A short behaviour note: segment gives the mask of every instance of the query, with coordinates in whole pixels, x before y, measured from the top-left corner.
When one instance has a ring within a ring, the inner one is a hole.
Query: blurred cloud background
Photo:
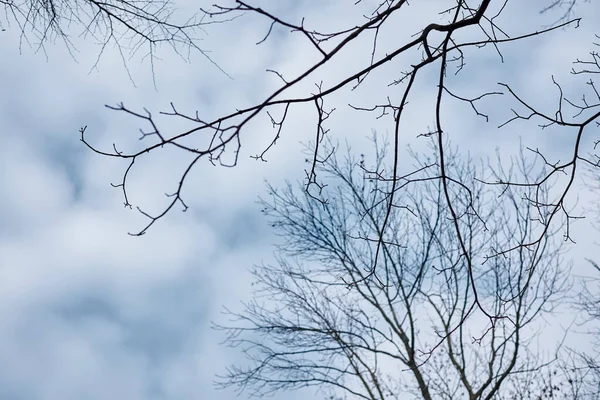
[[[250,265],[271,260],[275,237],[255,200],[265,192],[264,179],[276,185],[303,179],[305,164],[301,146],[314,136],[314,110],[301,106],[293,108],[281,138],[264,163],[250,159],[268,145],[274,133],[266,116],[252,124],[244,135],[238,168],[226,169],[201,162],[188,179],[183,195],[190,208],[185,214],[175,210],[140,237],[127,236],[148,222],[141,214],[123,207],[122,191],[108,184],[121,182],[127,161],[99,157],[79,142],[79,128],[86,126],[89,140],[99,148],[139,148],[139,120],[103,107],[121,102],[135,110],[168,111],[171,100],[183,113],[197,110],[207,119],[253,104],[280,84],[279,79],[264,70],[272,68],[291,78],[317,57],[298,35],[279,29],[262,45],[254,46],[267,33],[269,22],[251,15],[222,25],[208,26],[200,44],[232,80],[196,53],[188,64],[166,47],[159,49],[153,77],[148,60],[142,60],[143,50],[127,62],[133,83],[116,48],[106,48],[97,69],[92,69],[100,48],[90,41],[75,37],[76,62],[61,43],[46,45],[47,56],[26,45],[19,49],[20,32],[15,25],[0,33],[0,354],[0,400],[130,399],[236,399],[233,390],[215,390],[213,380],[229,364],[243,359],[239,351],[218,345],[223,338],[210,328],[212,321],[220,321],[222,306],[237,309],[241,300],[251,297]],[[496,81],[511,83],[540,106],[556,107],[556,93],[551,74],[577,99],[586,85],[569,74],[572,61],[591,52],[597,19],[583,19],[580,29],[567,29],[501,48],[506,61],[502,65],[492,48],[466,53],[468,65],[453,81],[471,96],[497,89]],[[525,124],[495,130],[506,115],[494,116],[489,124],[477,119],[467,105],[455,102],[456,109],[447,120],[454,143],[465,153],[491,156],[498,147],[503,155],[518,150],[519,140],[559,157],[572,141],[563,131],[534,132]],[[366,140],[374,129],[384,135],[391,127],[367,114],[362,120],[345,106],[351,100],[367,105],[386,100],[382,90],[410,60],[405,58],[386,66],[385,74],[365,83],[357,93],[344,92],[325,103],[337,109],[330,121],[332,139],[347,140],[357,151],[369,153]],[[130,202],[151,213],[166,205],[165,192],[172,192],[188,159],[169,149],[137,162],[130,181]],[[258,1],[273,13],[297,22],[304,16],[306,26],[331,30],[355,24],[374,2],[304,1]],[[511,2],[501,25],[515,34],[553,22],[559,13],[539,15],[545,1]],[[423,90],[412,100],[411,128],[403,138],[406,145],[421,146],[415,137],[433,123],[429,102],[436,85],[422,79]],[[576,270],[586,271],[585,259],[598,254],[590,219],[577,222],[573,235],[578,244],[571,253]],[[398,34],[407,39],[435,15],[443,0],[409,7],[414,10],[398,27]],[[362,42],[309,82],[332,83],[339,68],[355,68],[356,57],[370,57],[370,42]],[[580,180],[570,196],[579,211],[597,199]],[[171,135],[190,126],[175,117],[159,117],[160,127]],[[599,2],[581,2],[574,12],[581,15],[600,15]],[[319,398],[314,390],[277,395],[274,399]],[[182,13],[211,4],[177,3]],[[493,99],[483,105],[493,110],[497,100]],[[315,87],[301,87],[298,91],[309,94]]]

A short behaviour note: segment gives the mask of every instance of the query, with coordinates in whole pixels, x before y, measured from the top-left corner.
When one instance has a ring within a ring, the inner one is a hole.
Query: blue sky
[[[240,301],[251,297],[249,266],[271,259],[276,238],[261,215],[256,196],[265,193],[264,179],[276,185],[302,178],[305,166],[300,143],[309,141],[314,133],[312,109],[301,106],[293,110],[283,136],[264,163],[249,159],[270,142],[272,132],[267,118],[259,119],[246,131],[238,168],[224,169],[201,163],[190,176],[184,193],[189,209],[187,213],[173,212],[159,222],[143,237],[128,237],[127,232],[140,230],[147,221],[137,211],[123,208],[122,193],[108,184],[120,182],[127,162],[97,156],[80,143],[78,129],[85,125],[91,143],[108,150],[114,141],[121,148],[139,148],[138,131],[140,121],[104,108],[122,101],[133,109],[168,110],[171,100],[184,112],[201,111],[208,118],[252,104],[278,86],[278,79],[264,70],[272,67],[291,78],[316,57],[299,36],[279,30],[262,46],[253,45],[268,31],[268,22],[249,16],[227,24],[210,26],[200,43],[233,79],[226,76],[198,54],[192,54],[189,64],[165,48],[160,48],[155,66],[156,89],[149,63],[139,54],[127,62],[134,86],[116,49],[107,48],[97,68],[90,72],[100,49],[92,42],[75,38],[76,61],[60,43],[47,45],[47,56],[25,45],[19,50],[19,31],[12,25],[0,34],[0,195],[0,398],[9,400],[140,399],[235,399],[233,390],[214,390],[213,380],[229,363],[243,360],[238,350],[218,345],[223,338],[210,328],[212,321],[220,321],[222,307],[239,308]],[[491,48],[471,53],[467,70],[452,81],[471,95],[483,89],[497,90],[496,81],[508,81],[543,107],[554,105],[556,92],[549,77],[553,74],[576,99],[584,89],[584,80],[569,75],[572,61],[590,52],[598,19],[588,18],[578,30],[568,29],[502,48],[506,63],[501,65]],[[447,123],[456,132],[451,140],[464,152],[489,156],[497,147],[508,153],[517,149],[520,141],[561,158],[573,139],[564,131],[530,132],[525,124],[499,131],[495,128],[507,114],[500,112],[489,125],[475,118],[467,105],[458,103]],[[328,103],[338,109],[330,124],[332,135],[362,150],[372,129],[391,133],[390,125],[369,117],[363,118],[345,106],[350,100],[369,104],[385,97],[382,91],[409,57],[388,65],[357,93],[343,92]],[[130,186],[131,202],[149,211],[159,211],[188,159],[169,150],[136,162]],[[353,1],[271,1],[258,2],[279,15],[317,27],[354,25],[373,2],[364,2],[354,9]],[[508,7],[503,25],[516,34],[554,21],[556,15],[538,15],[546,0]],[[426,79],[414,100],[405,145],[421,146],[415,137],[433,123],[432,115],[422,111],[431,99],[432,87]],[[578,244],[570,253],[579,272],[586,273],[584,258],[598,254],[590,219],[578,222],[573,235]],[[361,42],[298,91],[308,94],[317,80],[332,82],[339,71],[353,69],[358,55],[369,55],[369,43]],[[414,13],[398,23],[398,34],[408,38],[432,18],[427,6],[414,5]],[[580,210],[597,199],[579,180],[569,200]],[[175,133],[190,126],[175,118],[161,117],[158,121],[166,132]],[[574,12],[587,16],[600,15],[599,2],[583,3]],[[277,395],[276,399],[311,398],[312,392]],[[381,51],[398,43],[382,41]]]

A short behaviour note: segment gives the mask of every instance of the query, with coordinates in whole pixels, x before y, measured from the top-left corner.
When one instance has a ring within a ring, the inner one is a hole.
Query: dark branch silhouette
[[[275,27],[291,30],[291,35],[300,35],[314,51],[318,60],[294,77],[286,77],[271,68],[281,83],[278,88],[253,105],[210,120],[203,118],[199,112],[187,115],[174,106],[159,115],[166,118],[182,118],[197,125],[191,129],[168,136],[158,128],[157,117],[147,112],[136,112],[122,104],[108,107],[139,119],[144,125],[142,139],[149,142],[146,147],[136,151],[95,148],[85,130],[80,139],[99,155],[128,160],[122,183],[118,185],[123,191],[128,206],[127,181],[136,160],[169,146],[194,156],[182,173],[181,178],[169,192],[169,202],[160,212],[152,213],[137,208],[148,220],[147,224],[131,235],[141,235],[178,205],[187,210],[181,194],[190,171],[201,159],[206,158],[214,165],[234,167],[243,151],[241,147],[242,138],[251,122],[265,115],[272,122],[272,141],[260,153],[246,155],[264,161],[286,131],[286,121],[291,109],[300,104],[314,105],[315,124],[307,127],[315,132],[313,154],[307,158],[312,161],[306,171],[306,191],[326,203],[320,194],[324,187],[315,171],[328,156],[318,145],[329,134],[328,119],[340,105],[330,103],[334,94],[350,93],[370,84],[375,74],[381,74],[384,66],[401,58],[408,59],[403,70],[384,87],[376,86],[368,88],[373,91],[381,90],[387,101],[374,105],[347,105],[360,116],[372,111],[374,118],[387,121],[394,138],[391,144],[393,161],[390,169],[380,173],[391,183],[386,198],[388,218],[384,218],[370,270],[372,275],[377,270],[387,228],[387,220],[392,211],[403,165],[399,157],[400,143],[407,134],[405,124],[412,110],[410,103],[418,84],[428,85],[437,95],[429,110],[434,114],[434,129],[420,137],[436,137],[435,155],[446,204],[450,212],[454,232],[459,241],[467,264],[468,278],[477,299],[473,267],[461,220],[464,216],[451,201],[453,191],[460,190],[472,197],[473,188],[482,182],[466,181],[447,172],[443,142],[452,138],[452,132],[447,130],[443,115],[454,103],[465,103],[475,112],[475,116],[489,118],[491,102],[501,96],[512,102],[513,117],[499,124],[499,129],[505,129],[519,119],[532,123],[531,129],[558,128],[574,132],[571,147],[571,157],[563,162],[552,162],[535,148],[529,151],[532,160],[543,160],[546,164],[545,175],[534,181],[525,182],[493,176],[486,184],[502,187],[539,188],[549,180],[564,174],[568,179],[559,180],[546,200],[540,200],[540,190],[533,190],[527,199],[537,210],[537,234],[528,241],[512,245],[497,246],[485,256],[490,260],[520,251],[524,247],[536,253],[542,250],[546,235],[566,219],[564,238],[572,241],[570,226],[577,215],[572,215],[566,200],[582,163],[597,165],[598,156],[588,156],[594,149],[582,148],[583,138],[597,126],[600,116],[600,97],[593,83],[588,84],[589,95],[581,101],[573,101],[564,97],[560,84],[552,77],[548,77],[550,85],[558,89],[557,110],[545,111],[536,105],[536,99],[526,99],[510,83],[499,83],[497,90],[483,91],[474,96],[464,95],[460,85],[453,82],[450,71],[459,74],[463,71],[467,55],[492,45],[498,55],[498,63],[503,61],[502,48],[543,35],[560,35],[564,29],[576,29],[581,19],[569,19],[569,11],[559,23],[539,29],[523,26],[518,34],[510,35],[502,27],[502,16],[508,2],[485,0],[477,2],[458,0],[454,6],[435,14],[435,22],[425,23],[418,32],[403,32],[395,29],[394,48],[378,51],[383,29],[391,29],[390,22],[400,15],[411,14],[411,6],[406,0],[386,1],[377,5],[371,14],[364,17],[364,23],[334,32],[317,31],[308,27],[304,19],[296,23],[284,19],[263,8],[238,0],[231,6],[215,5],[213,9],[204,11],[211,18],[234,19],[242,15],[254,14],[266,23],[266,34],[258,44],[263,45],[268,41]],[[372,41],[373,47],[368,59],[357,58],[353,72],[332,77],[329,82],[316,81],[316,90],[305,95],[290,94],[292,90],[315,79],[322,67],[337,62],[340,54],[358,41],[367,38]],[[598,67],[596,55],[592,52],[592,61],[577,60],[574,75],[592,75]],[[185,140],[192,136],[208,138],[203,147],[190,147]],[[437,78],[434,83],[427,77],[433,70]],[[478,308],[486,314],[485,307],[476,302]]]
[[[206,33],[205,28],[209,25],[223,22],[227,19],[213,18],[200,10],[195,14],[179,18],[176,13],[175,3],[171,0],[144,0],[140,1],[120,0],[99,1],[95,0],[34,0],[30,1],[12,0],[0,0],[0,6],[4,6],[4,21],[0,20],[0,27],[4,30],[14,27],[20,31],[20,48],[27,43],[37,51],[45,51],[47,43],[62,41],[74,58],[76,50],[73,37],[82,37],[100,48],[95,64],[92,68],[96,68],[103,54],[109,46],[115,46],[120,54],[126,67],[131,56],[141,50],[146,52],[144,57],[149,58],[153,69],[157,48],[162,45],[168,45],[184,59],[188,59],[191,51],[199,52],[218,68],[211,58],[208,51],[199,46],[199,42]]]

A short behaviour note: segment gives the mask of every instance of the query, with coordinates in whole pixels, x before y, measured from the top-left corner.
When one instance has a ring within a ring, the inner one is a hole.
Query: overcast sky
[[[92,71],[99,49],[93,42],[75,38],[76,61],[61,43],[46,45],[47,56],[24,44],[20,50],[18,28],[13,24],[0,34],[0,352],[0,400],[153,399],[234,399],[234,391],[213,389],[215,374],[222,373],[226,365],[242,358],[238,350],[219,346],[222,336],[210,328],[212,321],[222,321],[222,306],[235,309],[251,295],[248,267],[271,259],[275,238],[255,201],[264,191],[265,178],[275,185],[303,178],[304,162],[300,142],[309,142],[314,132],[314,116],[307,107],[294,108],[282,138],[264,163],[249,159],[268,144],[273,133],[266,118],[247,129],[238,168],[224,169],[201,163],[189,177],[184,195],[190,208],[187,213],[172,212],[142,237],[129,237],[127,233],[141,230],[147,220],[134,210],[124,209],[121,191],[109,185],[120,182],[127,162],[97,156],[80,143],[78,129],[86,125],[90,142],[109,151],[113,142],[120,148],[137,148],[141,121],[103,108],[121,101],[135,110],[167,111],[171,100],[184,112],[200,111],[207,119],[252,104],[279,85],[277,77],[264,71],[272,67],[290,78],[317,57],[299,36],[279,29],[263,45],[255,46],[268,30],[268,21],[249,16],[223,25],[209,26],[200,44],[233,80],[195,53],[188,64],[165,48],[159,50],[154,76],[142,52],[127,62],[133,83],[116,49],[108,48]],[[600,2],[582,3],[574,12],[594,18],[583,19],[580,29],[567,29],[502,48],[506,63],[500,64],[492,48],[470,52],[466,71],[454,79],[468,95],[479,95],[484,90],[497,90],[496,81],[511,83],[543,107],[556,105],[556,89],[551,83],[552,73],[576,99],[584,92],[583,80],[569,75],[572,60],[591,51],[600,11]],[[507,130],[496,130],[508,111],[486,125],[474,117],[467,104],[456,103],[454,115],[446,124],[460,150],[478,155],[492,154],[497,147],[508,152],[517,150],[520,139],[559,158],[572,142],[566,131],[542,133],[523,123]],[[131,176],[130,201],[152,213],[166,205],[165,192],[172,192],[187,158],[167,148],[160,156],[140,160]],[[259,1],[262,6],[297,23],[305,16],[305,26],[332,29],[355,25],[373,2],[306,0]],[[349,139],[359,150],[373,130],[392,132],[390,125],[349,112],[345,91],[328,105],[338,108],[330,126],[334,139]],[[538,15],[546,1],[511,1],[501,25],[515,35],[552,23],[558,15]],[[404,144],[420,145],[415,137],[433,123],[432,115],[424,111],[435,85],[423,80],[423,93],[414,97],[410,120],[414,130],[403,135]],[[576,268],[587,269],[582,260],[599,254],[593,244],[594,232],[588,220],[579,222],[574,231],[577,252],[571,252]],[[399,64],[389,65],[354,97],[368,105],[385,99],[384,85],[398,75]],[[431,0],[398,25],[398,37],[406,41],[429,21],[443,2]],[[355,69],[357,57],[370,55],[369,42],[364,42],[308,83],[319,81],[332,82],[337,71]],[[573,205],[579,196],[579,209],[595,199],[578,180],[571,199]],[[172,135],[188,126],[176,118],[160,117],[161,128]],[[310,399],[315,391],[295,394],[296,398]],[[382,51],[398,43],[382,41]],[[275,399],[295,398],[284,393]],[[305,94],[315,87],[303,87]]]

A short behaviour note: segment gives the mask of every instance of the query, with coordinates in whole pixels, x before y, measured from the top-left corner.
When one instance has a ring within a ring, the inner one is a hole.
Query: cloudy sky
[[[220,346],[221,334],[211,329],[211,321],[223,322],[220,313],[224,306],[234,309],[251,295],[248,267],[271,259],[275,238],[255,201],[265,190],[265,178],[275,185],[302,179],[304,164],[301,142],[309,142],[314,132],[314,114],[309,107],[295,107],[283,136],[264,163],[249,159],[266,146],[274,135],[267,118],[260,119],[246,131],[238,168],[224,169],[201,162],[188,179],[184,194],[190,209],[185,214],[175,210],[140,238],[126,235],[142,229],[147,219],[135,211],[123,207],[122,192],[109,184],[120,182],[127,162],[95,155],[79,141],[79,129],[86,125],[89,141],[107,151],[115,142],[120,149],[139,149],[140,120],[104,108],[122,101],[134,110],[167,111],[172,100],[182,112],[200,112],[207,119],[253,104],[281,84],[277,77],[264,71],[270,67],[291,78],[315,60],[316,54],[299,36],[277,28],[264,44],[256,46],[268,30],[268,21],[250,15],[229,23],[207,27],[199,43],[230,78],[199,54],[193,52],[189,63],[161,47],[153,71],[142,49],[124,65],[117,49],[108,47],[94,70],[100,47],[92,40],[76,37],[78,27],[74,27],[75,60],[62,43],[47,44],[45,54],[20,41],[18,26],[4,24],[0,37],[0,371],[0,400],[142,399],[235,399],[233,390],[216,390],[212,382],[225,366],[242,358],[238,350]],[[588,18],[576,29],[567,29],[503,48],[504,64],[499,63],[493,48],[469,52],[467,68],[452,81],[468,95],[478,95],[482,90],[496,90],[499,81],[513,84],[543,107],[556,105],[556,89],[550,81],[553,74],[576,99],[585,90],[584,79],[569,75],[572,61],[591,52],[598,19]],[[492,154],[497,147],[507,152],[516,150],[520,141],[560,158],[573,142],[569,132],[529,130],[532,125],[521,124],[507,130],[495,129],[510,112],[496,116],[486,125],[463,103],[457,103],[447,123],[454,143],[475,155]],[[361,148],[373,128],[383,133],[392,131],[387,123],[350,112],[345,95],[366,105],[385,100],[387,83],[397,77],[406,58],[385,68],[356,94],[342,93],[328,104],[338,109],[330,121],[331,135]],[[168,148],[160,154],[136,161],[129,188],[131,202],[152,213],[167,205],[164,192],[172,192],[188,158]],[[273,0],[256,2],[273,13],[314,28],[339,29],[356,24],[375,2],[304,0]],[[538,14],[547,1],[510,2],[501,25],[514,35],[554,23],[559,14]],[[381,52],[396,45],[394,37],[406,42],[428,22],[438,22],[436,12],[448,1],[430,1],[418,6],[381,41]],[[424,111],[436,86],[424,79],[422,93],[414,97],[404,144],[420,145],[415,138],[433,124],[432,114]],[[370,55],[369,42],[361,42],[297,91],[309,94],[319,80],[332,83],[337,73],[356,69],[356,60]],[[576,268],[586,269],[583,259],[598,253],[593,244],[594,231],[587,220],[576,225],[577,252],[571,252]],[[570,199],[581,211],[595,199],[579,180]],[[165,133],[174,134],[190,126],[177,118],[163,116],[156,119]],[[574,13],[587,16],[600,16],[600,2],[582,3]],[[295,394],[296,398],[313,398],[314,392]],[[178,1],[184,14],[193,7]],[[286,393],[275,398],[295,398]]]

